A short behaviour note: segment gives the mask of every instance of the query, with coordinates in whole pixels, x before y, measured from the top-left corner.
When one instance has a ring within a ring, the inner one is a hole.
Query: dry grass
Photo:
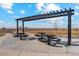
[[[4,35],[6,35],[4,34],[9,32],[6,30],[1,30],[0,28],[0,37]]]
[[[44,32],[48,34],[53,34],[57,36],[62,36],[67,37],[68,35],[68,30],[66,29],[56,29],[58,30],[54,29],[28,29],[30,30],[25,30],[25,32],[27,32],[35,34],[39,32]],[[79,35],[79,30],[77,29],[72,29],[72,37],[78,37]]]
[[[4,33],[0,33],[0,37],[6,34],[4,34]]]
[[[30,33],[35,34],[39,32],[44,32],[48,34],[53,34],[57,36],[60,36],[67,37],[68,31],[67,29],[28,29],[24,31]],[[79,29],[72,29],[72,37],[79,37]],[[0,30],[0,33],[9,33],[9,30]],[[16,31],[14,30],[11,31],[16,33]]]

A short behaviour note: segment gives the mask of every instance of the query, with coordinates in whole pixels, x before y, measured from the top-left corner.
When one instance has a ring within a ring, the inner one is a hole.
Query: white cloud
[[[75,9],[79,9],[79,6],[75,6]]]
[[[46,7],[45,11],[49,12],[52,11],[60,10],[61,8],[55,4],[50,4]]]
[[[7,12],[11,14],[13,14],[13,11],[9,10]]]
[[[25,14],[25,10],[21,10],[19,11],[23,14]]]
[[[13,14],[12,8],[13,4],[11,3],[0,3],[0,7],[1,7],[6,10],[7,10],[8,13]]]
[[[12,9],[13,4],[11,3],[0,3],[0,6],[5,9],[10,10]]]
[[[36,12],[42,11],[40,12],[44,13],[42,12],[47,12],[59,10],[62,9],[57,5],[52,3],[52,4],[39,3],[36,5],[37,11]]]
[[[37,9],[36,13],[38,10],[38,12],[43,10],[43,7],[45,7],[44,3],[37,3],[36,7]]]
[[[75,15],[78,16],[79,14],[78,12],[75,12]]]
[[[0,24],[3,24],[5,22],[1,20],[0,19]]]

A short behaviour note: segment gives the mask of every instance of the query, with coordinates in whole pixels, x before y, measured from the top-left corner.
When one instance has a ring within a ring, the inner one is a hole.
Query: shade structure
[[[43,14],[35,15],[21,18],[16,19],[17,23],[17,36],[19,32],[18,25],[18,21],[22,21],[23,29],[22,30],[24,34],[24,22],[27,21],[28,21],[41,20],[51,18],[61,17],[64,16],[68,16],[68,45],[71,45],[71,16],[74,15],[74,9],[69,8],[69,9],[60,10],[48,12]]]

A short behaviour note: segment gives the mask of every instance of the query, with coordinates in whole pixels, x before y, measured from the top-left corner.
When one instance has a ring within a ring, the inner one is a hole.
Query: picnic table
[[[46,33],[42,32],[38,32],[38,35],[39,33],[42,40],[44,34]]]
[[[19,33],[20,40],[23,40],[23,38],[29,36],[24,33]]]
[[[57,44],[66,45],[66,42],[60,41],[62,40],[54,35],[48,34],[47,34],[43,32],[39,32],[38,35],[39,35],[39,39],[41,42],[45,42],[49,45],[51,45],[56,46]]]
[[[56,37],[55,35],[47,35],[48,39],[48,43],[46,44],[56,46],[57,44],[64,45],[66,48],[67,44],[65,41],[61,41],[61,39]]]
[[[39,41],[43,42],[47,42],[47,37],[45,35],[47,34],[43,32],[39,32],[35,35]]]

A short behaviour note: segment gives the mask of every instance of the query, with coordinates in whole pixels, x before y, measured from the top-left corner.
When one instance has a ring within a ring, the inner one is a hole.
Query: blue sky
[[[16,23],[15,19],[19,18],[24,17],[30,16],[43,13],[52,11],[61,10],[61,9],[64,10],[64,8],[69,9],[69,8],[73,8],[75,10],[74,14],[75,13],[73,17],[72,18],[72,27],[76,28],[77,26],[78,28],[79,22],[79,4],[75,4],[74,2],[74,4],[68,3],[56,3],[58,4],[54,3],[56,4],[52,3],[0,3],[0,28],[4,27],[9,28],[16,28]],[[57,24],[57,27],[62,28],[67,28],[67,17],[61,17],[59,18],[47,19],[35,21],[25,22],[25,26],[27,26],[29,28],[51,28],[55,27],[55,24]],[[20,25],[21,27],[21,23],[20,21]]]

